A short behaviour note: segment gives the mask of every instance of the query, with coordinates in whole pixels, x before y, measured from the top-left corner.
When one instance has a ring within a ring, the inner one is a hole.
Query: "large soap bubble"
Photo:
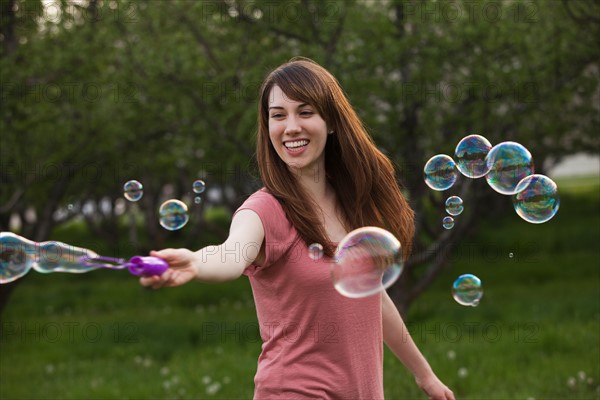
[[[165,201],[160,207],[159,212],[159,221],[161,226],[166,229],[172,231],[180,229],[187,224],[189,218],[187,205],[183,202],[175,199]]]
[[[486,157],[492,147],[491,143],[484,137],[479,135],[469,135],[461,140],[458,144],[455,150],[455,160],[459,171],[464,175],[470,178],[479,178],[488,174],[489,168],[486,163]]]
[[[489,170],[486,175],[486,179],[489,185],[496,191],[502,194],[509,195],[515,194],[517,185],[522,179],[533,173],[533,163],[531,154],[525,147],[520,144],[515,142],[507,141],[494,146],[489,152],[486,158],[486,164]]]
[[[363,227],[348,233],[339,244],[335,253],[335,262],[332,267],[332,279],[336,290],[344,296],[355,298],[365,297],[382,291],[393,284],[399,276],[403,268],[401,245],[394,235],[383,229],[375,227]]]
[[[448,189],[453,186],[458,177],[458,173],[455,162],[449,155],[440,154],[430,158],[427,162],[424,168],[424,179],[426,184],[432,189],[439,191],[443,191]]]
[[[483,295],[483,291],[480,278],[472,274],[463,274],[457,278],[453,284],[452,291],[452,295],[456,302],[462,305],[474,307],[478,305]]]
[[[515,210],[519,216],[527,222],[539,224],[547,221],[554,217],[558,210],[560,203],[557,186],[555,182],[546,176],[538,174],[534,174],[526,177],[520,181],[516,188],[516,193],[513,197],[513,203]]]

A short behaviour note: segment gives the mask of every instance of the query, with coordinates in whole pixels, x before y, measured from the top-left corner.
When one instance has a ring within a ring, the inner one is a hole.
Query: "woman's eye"
[[[302,114],[300,115],[309,116],[315,114],[311,111],[304,111],[300,113]]]
[[[282,114],[274,114],[270,116],[272,117],[270,118],[281,118],[282,116]]]

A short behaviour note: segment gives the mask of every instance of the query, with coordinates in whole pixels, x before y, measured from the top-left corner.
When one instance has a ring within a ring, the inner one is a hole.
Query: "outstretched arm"
[[[425,392],[430,399],[439,400],[455,400],[453,392],[442,383],[434,373],[429,364],[417,347],[410,335],[395,305],[387,293],[385,291],[382,295],[382,312],[384,341],[389,348],[408,369],[412,372],[419,387]]]
[[[261,247],[265,236],[262,223],[256,212],[249,210],[240,210],[234,217],[231,224],[229,235],[226,241],[219,245],[205,247],[195,252],[185,249],[166,249],[149,253],[163,259],[169,263],[169,269],[160,276],[142,277],[139,282],[144,286],[149,286],[155,288],[177,286],[194,279],[206,282],[222,282],[238,278],[243,272],[245,268],[254,262],[258,262]]]

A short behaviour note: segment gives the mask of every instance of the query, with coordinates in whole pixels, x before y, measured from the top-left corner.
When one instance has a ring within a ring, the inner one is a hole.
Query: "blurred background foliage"
[[[308,57],[324,65],[339,79],[376,141],[398,166],[398,175],[418,216],[415,253],[391,293],[402,311],[434,281],[460,237],[477,232],[483,205],[490,216],[507,211],[506,199],[491,193],[481,181],[460,180],[452,190],[470,205],[453,231],[442,232],[440,211],[445,197],[428,189],[422,181],[422,167],[429,157],[439,153],[453,154],[457,141],[469,134],[482,134],[494,144],[508,140],[518,141],[532,152],[537,172],[541,173],[567,155],[582,152],[599,153],[599,71],[600,4],[594,0],[434,1],[314,1],[310,0],[112,1],[89,0],[69,1],[3,0],[0,32],[2,88],[0,168],[0,230],[16,232],[35,241],[51,240],[56,229],[76,220],[94,235],[95,243],[71,243],[119,256],[174,244],[194,248],[205,242],[225,238],[230,214],[260,184],[253,159],[258,88],[269,70],[297,55]],[[159,228],[157,213],[158,206],[168,198],[182,198],[191,206],[192,220],[183,230],[172,233]],[[123,183],[135,178],[144,184],[144,196],[138,204],[126,203],[122,195]],[[201,177],[208,185],[201,205],[192,204],[191,183]]]

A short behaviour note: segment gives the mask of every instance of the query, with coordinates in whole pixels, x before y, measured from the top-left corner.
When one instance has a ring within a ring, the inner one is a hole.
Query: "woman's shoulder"
[[[245,200],[243,204],[250,203],[262,203],[274,205],[280,205],[280,204],[276,197],[264,187],[253,193]]]
[[[267,189],[263,187],[250,195],[239,208],[238,211],[244,209],[251,209],[257,212],[262,217],[279,217],[285,213],[281,204],[273,194]]]

